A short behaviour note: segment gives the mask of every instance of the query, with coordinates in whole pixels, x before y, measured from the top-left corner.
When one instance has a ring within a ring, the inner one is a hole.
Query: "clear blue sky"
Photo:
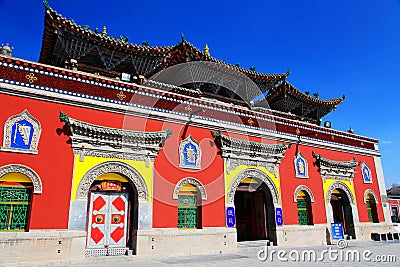
[[[108,34],[117,37],[121,35],[128,36],[130,42],[137,43],[148,41],[150,45],[174,45],[180,41],[180,36],[183,32],[186,39],[201,49],[208,43],[212,56],[233,64],[239,63],[243,67],[248,68],[253,65],[258,71],[266,73],[280,73],[292,70],[288,80],[302,91],[318,92],[322,99],[346,96],[345,102],[334,112],[322,119],[332,121],[333,128],[346,131],[350,126],[359,134],[379,139],[386,184],[389,188],[395,182],[400,183],[400,158],[397,153],[400,149],[400,90],[399,86],[400,72],[400,0],[354,0],[348,1],[340,0],[332,1],[310,0],[210,1],[130,1],[126,0],[104,1],[75,0],[63,1],[49,0],[49,4],[66,18],[73,18],[77,24],[101,29],[106,24]],[[15,47],[14,56],[30,60],[37,61],[39,57],[43,30],[44,8],[41,0],[0,0],[0,43],[9,43]]]

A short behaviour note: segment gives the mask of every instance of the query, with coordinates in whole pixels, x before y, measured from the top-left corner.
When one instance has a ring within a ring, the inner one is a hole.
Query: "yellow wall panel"
[[[224,166],[225,178],[225,197],[226,203],[228,200],[228,193],[232,182],[236,176],[238,174],[242,171],[246,169],[256,169],[263,172],[264,173],[272,180],[278,192],[280,199],[280,180],[278,174],[277,176],[271,173],[267,168],[263,167],[252,166],[244,165],[239,165],[236,169],[232,170],[231,170],[229,174],[227,174],[226,169],[226,165]]]
[[[152,174],[153,167],[153,163],[149,163],[148,167],[146,167],[146,162],[142,161],[129,160],[125,160],[109,158],[104,158],[88,156],[85,156],[83,161],[80,161],[80,155],[75,155],[74,167],[73,182],[72,187],[71,198],[74,202],[76,199],[77,190],[83,176],[92,168],[102,163],[110,161],[118,161],[126,164],[134,168],[143,178],[145,182],[148,192],[148,202],[152,202],[152,194],[153,172]],[[123,177],[117,177],[120,175],[107,174],[110,179],[114,180],[118,180],[122,181]],[[101,174],[100,179],[104,179],[106,176]]]

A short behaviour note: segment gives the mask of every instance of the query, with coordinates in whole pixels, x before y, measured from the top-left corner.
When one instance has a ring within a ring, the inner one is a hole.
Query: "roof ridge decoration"
[[[147,56],[155,56],[160,55],[163,59],[161,65],[165,65],[171,58],[174,49],[178,54],[182,54],[180,49],[192,49],[195,53],[198,60],[210,61],[225,65],[231,68],[235,68],[251,78],[260,81],[269,81],[275,84],[286,79],[288,73],[267,74],[241,68],[225,62],[208,55],[203,51],[199,49],[185,39],[182,33],[181,40],[177,45],[171,46],[156,46],[140,45],[127,42],[127,38],[118,38],[106,35],[102,35],[101,32],[97,32],[89,29],[88,25],[81,26],[71,19],[67,19],[49,6],[47,0],[44,0],[43,3],[46,8],[46,12],[48,15],[45,20],[50,19],[50,21],[45,21],[45,27],[43,38],[42,49],[40,59],[41,62],[49,63],[48,55],[46,55],[46,50],[51,50],[55,43],[51,36],[55,34],[54,30],[58,32],[58,36],[62,28],[73,32],[79,37],[85,40],[87,40],[93,37],[94,40],[98,45],[99,43],[110,44],[126,50],[124,52],[132,52],[141,53]],[[70,55],[76,57],[80,57],[77,51],[71,51]],[[49,27],[54,27],[57,29],[51,30],[45,28]],[[82,51],[86,54],[88,52],[86,48]],[[47,53],[53,54],[53,51],[47,51]],[[76,45],[77,40],[75,40],[73,45]],[[80,58],[75,58],[73,59],[77,60]],[[159,66],[156,66],[157,71]],[[56,38],[59,40],[60,36]]]
[[[127,159],[145,161],[148,168],[149,163],[154,161],[159,152],[162,148],[166,139],[170,137],[173,133],[168,129],[163,131],[151,132],[147,132],[113,128],[93,124],[71,118],[60,110],[60,121],[65,123],[66,129],[64,127],[64,132],[71,137],[73,152],[80,155],[80,160],[83,161],[85,156],[91,156],[109,158]]]
[[[339,98],[325,99],[327,100],[321,99],[317,97],[308,95],[297,88],[292,84],[286,80],[280,85],[285,87],[289,92],[293,93],[297,96],[309,101],[315,102],[324,105],[336,105],[336,106],[340,104],[344,101],[345,97],[346,96],[343,96]],[[275,91],[269,91],[271,92],[267,95],[267,99],[269,95],[274,95],[274,93],[278,90],[273,90]]]
[[[320,99],[316,96],[311,96],[301,91],[294,86],[292,84],[285,80],[272,90],[270,90],[266,96],[255,104],[257,105],[261,105],[259,104],[265,102],[269,103],[270,107],[276,110],[293,113],[301,117],[313,118],[317,122],[324,116],[333,110],[334,110],[344,101],[345,97],[328,99]]]
[[[223,135],[220,131],[217,132],[211,131],[211,135],[215,138],[216,145],[220,147],[221,151],[221,155],[225,160],[227,168],[227,174],[239,167],[241,165],[264,167],[268,169],[272,174],[276,175],[282,158],[283,158],[287,148],[291,148],[291,144],[282,143],[280,144],[266,144],[259,142],[244,140]]]
[[[46,9],[50,9],[51,8],[50,5],[49,5],[47,0],[43,0],[43,4]]]
[[[319,171],[325,183],[326,179],[347,180],[351,183],[354,177],[355,173],[355,169],[360,163],[354,158],[348,161],[339,161],[328,159],[318,154],[313,151],[312,154],[316,160],[315,164],[319,167]]]

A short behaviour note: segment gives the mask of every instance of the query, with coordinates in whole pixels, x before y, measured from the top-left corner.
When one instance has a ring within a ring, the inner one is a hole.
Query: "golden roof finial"
[[[104,36],[107,35],[107,30],[106,26],[104,26],[102,32],[103,37]]]
[[[204,52],[206,56],[210,57],[209,48],[207,43],[204,48]]]

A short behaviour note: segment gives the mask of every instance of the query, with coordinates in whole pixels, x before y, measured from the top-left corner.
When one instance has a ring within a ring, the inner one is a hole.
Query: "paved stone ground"
[[[268,247],[269,256],[272,252],[273,259],[269,258],[264,261],[258,259],[259,250],[264,247],[245,247],[239,248],[238,252],[234,254],[229,254],[166,258],[159,258],[145,259],[137,256],[111,259],[107,259],[107,262],[101,262],[101,259],[96,259],[96,263],[68,265],[63,266],[83,267],[85,266],[89,267],[140,266],[146,267],[149,266],[165,266],[169,265],[176,266],[208,266],[206,267],[216,266],[220,267],[225,266],[297,266],[301,265],[316,266],[400,266],[400,243],[381,243],[370,241],[359,242],[357,241],[350,241],[347,248],[340,249],[336,246],[316,246],[304,248],[292,248]],[[306,260],[302,261],[302,254],[305,250],[310,251],[315,251],[316,257],[315,261]],[[279,250],[286,251],[285,256],[282,251],[281,256],[289,261],[279,261],[277,254]],[[300,261],[295,261],[290,258],[297,258],[296,250],[299,254]],[[320,262],[318,258],[322,257],[321,254],[325,257]],[[264,252],[259,255],[264,258]],[[356,255],[360,255],[359,261]],[[382,262],[382,260],[389,261],[391,262]],[[272,250],[276,250],[275,254]]]
[[[62,264],[55,262],[29,263],[21,264],[24,266],[38,266],[87,267],[119,267],[138,266],[142,267],[165,266],[205,266],[209,267],[216,266],[220,267],[227,266],[296,266],[343,266],[400,266],[400,242],[384,243],[369,241],[350,241],[345,249],[339,249],[336,245],[328,246],[318,246],[294,248],[272,247],[268,247],[268,252],[269,258],[264,261],[258,259],[258,255],[265,258],[265,253],[259,253],[260,249],[265,249],[265,247],[248,246],[239,248],[237,253],[229,254],[193,256],[187,257],[153,258],[146,258],[138,256],[116,256],[89,258],[84,262],[66,262]],[[308,250],[306,257],[311,250],[315,252],[315,260],[309,259],[302,260],[302,256],[305,250]],[[279,260],[277,253],[280,253],[281,258],[287,259],[287,261]],[[301,261],[294,261],[298,256]],[[364,259],[363,256],[369,258],[370,261]],[[271,261],[270,255],[274,256]],[[360,256],[359,261],[356,255]],[[21,266],[19,264],[14,266]],[[279,252],[280,250],[285,252]]]

